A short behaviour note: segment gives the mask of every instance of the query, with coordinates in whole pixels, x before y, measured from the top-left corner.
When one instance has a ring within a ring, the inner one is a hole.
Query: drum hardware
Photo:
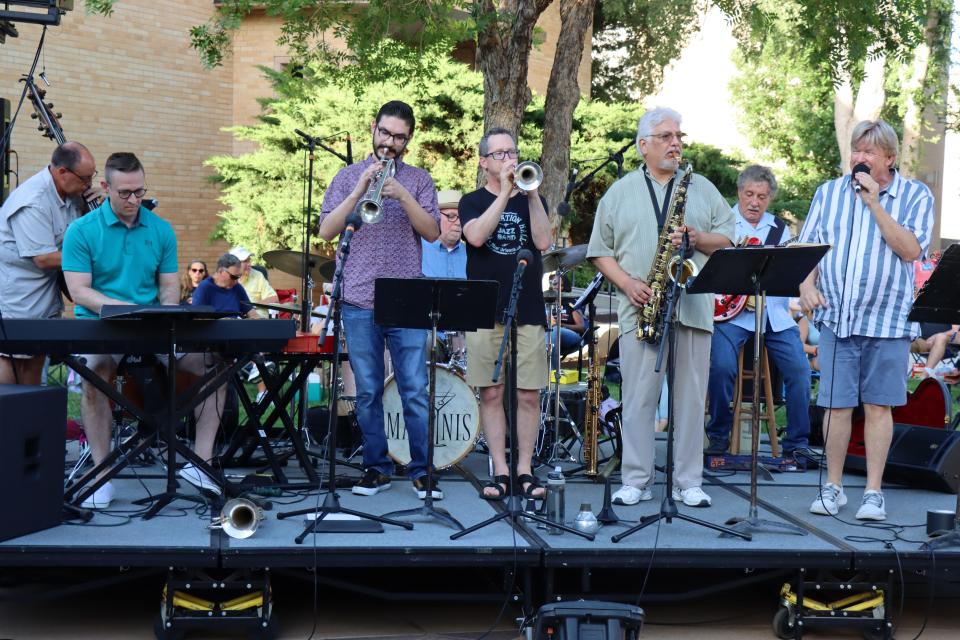
[[[582,244],[558,249],[542,254],[543,271],[546,273],[553,271],[565,270],[565,272],[581,264],[586,260],[587,248],[587,244]]]

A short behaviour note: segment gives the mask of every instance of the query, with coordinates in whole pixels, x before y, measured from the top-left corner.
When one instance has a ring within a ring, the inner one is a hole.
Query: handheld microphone
[[[519,265],[525,267],[533,260],[533,256],[532,252],[528,249],[521,249],[517,254],[517,260]]]
[[[869,174],[870,168],[867,164],[863,163],[857,163],[853,168],[851,174],[851,178],[853,183],[853,187],[856,193],[860,193],[862,187],[855,177],[856,174],[861,172]]]

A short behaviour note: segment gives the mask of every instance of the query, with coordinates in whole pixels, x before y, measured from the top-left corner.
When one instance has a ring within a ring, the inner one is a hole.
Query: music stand
[[[196,496],[178,493],[179,486],[176,476],[176,454],[179,453],[214,481],[222,485],[217,473],[202,459],[176,439],[177,407],[176,379],[177,375],[176,338],[178,324],[198,320],[231,317],[236,314],[213,311],[213,307],[207,306],[190,307],[178,305],[144,306],[127,305],[106,305],[101,308],[101,319],[113,321],[137,321],[164,324],[167,330],[167,414],[163,424],[167,450],[167,482],[166,491],[132,502],[141,505],[153,503],[143,516],[145,520],[152,518],[171,502],[180,499],[196,502],[204,502]],[[210,380],[207,384],[208,389],[217,389]]]
[[[475,331],[481,328],[492,329],[495,325],[495,314],[499,285],[496,281],[431,278],[410,279],[378,278],[375,283],[374,321],[380,326],[431,330],[428,400],[430,411],[428,418],[427,491],[422,507],[386,513],[384,517],[396,518],[414,516],[432,517],[461,531],[464,526],[442,508],[434,508],[432,494],[434,469],[433,462],[436,422],[439,410],[436,406],[436,350],[438,329],[453,331]]]
[[[806,531],[795,525],[758,518],[758,462],[760,406],[760,380],[762,376],[762,354],[766,321],[766,298],[768,294],[779,296],[798,296],[799,285],[819,263],[830,247],[822,244],[812,245],[795,244],[788,246],[753,246],[724,248],[713,253],[690,288],[690,293],[705,293],[731,295],[755,295],[755,319],[753,369],[753,399],[751,413],[751,486],[749,513],[746,518],[732,518],[725,523],[738,532],[784,533],[806,535]]]
[[[935,322],[951,324],[960,324],[960,292],[956,284],[960,278],[960,244],[953,244],[945,250],[933,273],[920,289],[907,320],[918,322]],[[932,537],[920,547],[924,550],[934,550],[943,548],[960,546],[960,488],[958,488],[953,529],[943,535]]]

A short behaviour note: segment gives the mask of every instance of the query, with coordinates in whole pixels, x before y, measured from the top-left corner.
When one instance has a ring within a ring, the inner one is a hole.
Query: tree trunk
[[[573,114],[581,96],[577,78],[583,54],[586,33],[592,26],[594,10],[597,0],[560,0],[561,27],[546,97],[543,141],[541,162],[544,172],[544,181],[540,191],[547,201],[552,223],[555,231],[561,222],[557,214],[557,206],[564,198],[570,161],[570,137],[572,129]]]
[[[924,41],[915,50],[910,66],[910,77],[904,85],[904,91],[909,95],[904,116],[904,128],[899,160],[900,170],[907,177],[914,177],[918,171],[921,157],[921,148],[923,143],[924,123],[923,112],[927,102],[926,95],[921,96],[917,94],[923,89],[936,34],[940,23],[941,13],[933,2],[928,8]]]
[[[850,172],[851,142],[851,135],[854,128],[860,121],[877,119],[885,101],[884,78],[885,56],[879,56],[866,62],[863,79],[858,89],[855,103],[853,98],[851,80],[847,75],[836,89],[834,98],[835,110],[835,125],[836,137],[841,159],[839,170],[845,174]]]
[[[533,45],[533,31],[539,16],[553,0],[482,0],[477,3],[482,16],[488,21],[478,36],[477,54],[479,67],[484,79],[484,128],[501,127],[518,134],[524,111],[532,95],[527,83],[530,53]],[[491,17],[498,10],[501,16],[511,16],[509,21],[504,17],[495,20]],[[483,182],[478,175],[478,186]]]

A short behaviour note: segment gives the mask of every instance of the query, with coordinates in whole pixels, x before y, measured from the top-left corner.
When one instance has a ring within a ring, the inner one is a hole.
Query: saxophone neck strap
[[[666,191],[662,205],[658,203],[655,190],[649,175],[645,170],[644,177],[653,208],[657,218],[658,233],[662,232],[663,227],[666,222],[668,214],[667,209],[671,199],[671,195],[675,180],[675,176],[671,178],[666,187]]]

